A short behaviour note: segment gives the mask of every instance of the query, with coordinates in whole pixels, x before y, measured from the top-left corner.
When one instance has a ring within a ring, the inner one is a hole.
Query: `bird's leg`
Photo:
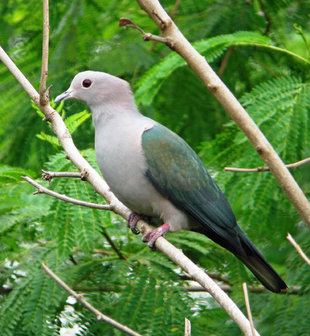
[[[157,239],[161,236],[165,235],[166,233],[170,231],[170,225],[167,223],[165,223],[155,229],[150,231],[143,235],[142,240],[144,242],[148,242],[148,246],[152,249],[154,249],[154,245]]]
[[[143,218],[137,214],[133,212],[128,216],[127,221],[127,226],[131,229],[132,233],[136,234],[137,236],[140,232],[140,231],[136,229],[136,225],[139,220]]]

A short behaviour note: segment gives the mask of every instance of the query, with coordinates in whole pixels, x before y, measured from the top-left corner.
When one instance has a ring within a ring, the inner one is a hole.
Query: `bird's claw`
[[[156,241],[160,236],[164,236],[170,229],[170,225],[166,223],[153,230],[149,231],[145,234],[143,235],[142,240],[144,242],[148,242],[148,244],[147,244],[152,250],[156,249],[154,245]]]
[[[141,232],[136,228],[137,223],[142,217],[135,213],[132,213],[128,216],[127,221],[127,226],[131,229],[132,233],[137,235]]]

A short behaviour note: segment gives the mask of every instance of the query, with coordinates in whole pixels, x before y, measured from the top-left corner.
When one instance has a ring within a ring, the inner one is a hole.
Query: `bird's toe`
[[[135,213],[132,213],[128,216],[127,221],[127,226],[131,229],[132,233],[133,233],[137,235],[141,232],[136,228],[137,223],[142,217]]]
[[[142,240],[144,242],[148,242],[148,246],[152,249],[155,249],[155,243],[157,239],[161,236],[164,236],[170,229],[170,225],[166,223],[153,230],[149,231],[145,234],[143,235]]]

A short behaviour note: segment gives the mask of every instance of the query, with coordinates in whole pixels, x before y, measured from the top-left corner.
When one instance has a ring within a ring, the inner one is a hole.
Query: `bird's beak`
[[[68,89],[68,90],[62,93],[56,97],[54,101],[56,102],[54,103],[58,103],[64,100],[70,99],[73,98],[72,92],[74,91],[72,89]]]

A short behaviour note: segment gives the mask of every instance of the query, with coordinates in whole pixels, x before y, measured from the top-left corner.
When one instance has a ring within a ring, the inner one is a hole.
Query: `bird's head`
[[[58,103],[63,100],[74,99],[84,102],[92,109],[94,109],[108,105],[114,105],[128,107],[133,103],[132,93],[129,84],[124,80],[103,72],[93,71],[85,71],[76,75],[72,81],[70,87],[64,92],[56,97],[55,102]]]

